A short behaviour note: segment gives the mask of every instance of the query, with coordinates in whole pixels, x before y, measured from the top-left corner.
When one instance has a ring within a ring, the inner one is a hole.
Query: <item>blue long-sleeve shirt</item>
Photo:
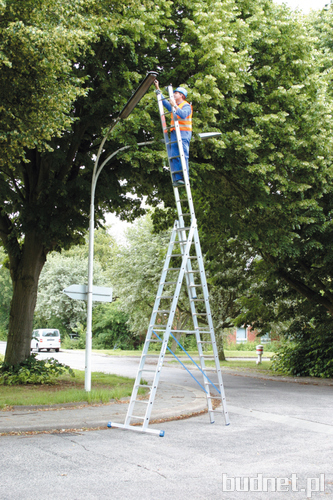
[[[182,108],[177,108],[176,111],[176,115],[178,116],[182,119],[184,119],[191,114],[192,110],[190,104],[186,103]],[[182,139],[186,139],[191,140],[192,134],[193,133],[189,131],[185,131],[181,130],[181,135]],[[172,107],[170,103],[162,94],[163,104],[166,109],[170,112],[172,111]]]

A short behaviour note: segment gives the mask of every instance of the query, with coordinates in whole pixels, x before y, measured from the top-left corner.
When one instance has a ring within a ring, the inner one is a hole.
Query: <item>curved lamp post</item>
[[[117,154],[131,147],[132,146],[124,146],[113,153],[98,167],[101,154],[105,143],[107,139],[120,120],[128,117],[143,96],[149,88],[158,75],[158,72],[149,72],[124,107],[117,118],[108,130],[100,145],[94,166],[92,178],[91,191],[90,217],[89,224],[89,243],[88,266],[87,308],[87,325],[86,338],[85,361],[85,391],[91,392],[91,361],[92,339],[92,313],[93,291],[93,268],[94,246],[94,207],[95,193],[97,181],[100,174],[105,165]],[[142,146],[151,143],[155,141],[149,141],[136,144]]]

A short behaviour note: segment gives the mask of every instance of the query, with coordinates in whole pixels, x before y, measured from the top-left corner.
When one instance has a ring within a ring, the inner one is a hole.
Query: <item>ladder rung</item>
[[[205,313],[193,313],[193,315],[200,316],[206,316],[209,314]]]
[[[138,416],[132,415],[130,415],[131,420],[133,418],[143,420],[145,420],[145,417]]]
[[[166,270],[173,271],[178,271],[182,268],[169,268]]]
[[[162,342],[162,340],[156,339],[147,339],[146,342],[151,342],[155,343]]]
[[[139,388],[141,387],[144,388],[149,388],[153,387],[146,384],[139,384],[135,387]]]
[[[179,231],[189,230],[192,228],[190,227],[180,227],[175,229],[177,230],[175,231],[181,232]]]
[[[151,328],[151,327],[155,329],[159,329],[168,327],[166,326],[168,325],[160,324],[154,324],[156,325],[152,325],[148,326]]]
[[[176,155],[178,156],[170,156],[169,159],[170,160],[177,158],[180,158],[180,155]],[[172,174],[182,172],[182,170],[177,170],[179,171],[172,171]]]
[[[155,310],[152,312],[159,314],[164,313],[162,314],[166,313],[170,313],[170,310]]]
[[[164,285],[167,284],[177,284],[177,281],[166,281],[165,280]]]
[[[194,330],[172,330],[172,333],[176,332],[177,333],[196,333],[196,331]]]
[[[195,334],[198,332],[195,330],[190,330],[185,333],[191,334]]]
[[[161,300],[166,299],[173,299],[173,296],[159,296],[159,297]]]
[[[149,404],[149,401],[136,399],[134,401],[137,403]]]
[[[205,344],[210,344],[213,342],[209,341],[199,341],[196,343]],[[207,333],[211,333],[209,332],[204,332]]]

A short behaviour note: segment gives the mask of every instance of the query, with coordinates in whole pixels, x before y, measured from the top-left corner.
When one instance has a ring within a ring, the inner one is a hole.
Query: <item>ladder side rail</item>
[[[186,269],[185,276],[188,296],[189,298],[191,313],[197,345],[201,369],[203,374],[203,382],[206,387],[205,391],[206,395],[209,417],[211,422],[214,422],[214,416],[210,391],[210,387],[205,377],[205,372],[206,368],[203,353],[199,328],[199,323],[198,323],[196,307],[193,297],[195,293],[195,288],[191,288],[191,284],[195,282],[192,272],[192,267],[191,260],[187,258],[186,263]],[[191,226],[194,230],[193,236],[198,235],[196,218],[194,217],[191,221]],[[185,229],[181,231],[178,231],[180,240],[184,242],[187,238]],[[185,256],[186,250],[186,243],[180,243],[180,249],[183,256]],[[185,228],[184,222],[179,224],[179,229]]]
[[[205,388],[209,418],[211,423],[213,423],[215,418],[213,411],[211,395],[210,390],[210,385],[207,383],[206,368],[201,339],[199,323],[197,315],[196,306],[194,301],[190,299],[190,305],[192,318],[195,334],[199,358],[201,370],[203,375],[203,381]],[[192,281],[194,284],[194,277],[191,272],[192,271],[191,262],[192,261],[188,260],[187,265],[187,271],[186,276],[187,278],[188,296],[192,298],[196,290],[191,288]],[[194,239],[198,233],[196,226],[194,233]]]
[[[183,174],[189,206],[190,212],[194,217],[194,209],[191,191],[189,180],[189,173],[187,168],[186,161],[183,149],[181,134],[180,128],[179,126],[178,117],[175,111],[176,110],[172,110],[173,114],[174,124],[177,140],[178,145],[179,153]],[[173,98],[173,91],[172,86],[168,86],[169,99]],[[178,190],[176,188],[175,192]],[[176,202],[177,204],[177,199]]]
[[[186,271],[185,276],[188,294],[190,300],[194,298],[196,293],[194,287],[192,290],[190,285],[193,283],[194,285],[194,277],[191,278],[192,265],[190,259],[188,259],[186,263]],[[187,237],[185,229],[184,230],[179,232],[179,239],[183,242],[187,240]],[[182,256],[184,253],[186,243],[179,243]],[[180,217],[179,226],[180,229],[185,227],[184,221],[183,217]],[[191,218],[191,225],[197,226],[197,222],[195,217]]]
[[[189,185],[189,177],[187,169],[185,157],[183,149],[181,134],[181,133],[178,121],[178,117],[176,113],[175,108],[173,108],[172,111],[174,123],[174,125],[177,141],[179,151],[179,155],[183,171],[184,180],[186,185]],[[170,86],[172,85],[168,86],[169,100],[174,97],[172,86]]]
[[[168,155],[168,159],[169,157],[170,145],[170,141],[168,132],[168,128],[166,123],[164,106],[163,105],[163,100],[165,100],[166,99],[162,97],[162,94],[158,94],[157,97],[159,111],[162,128],[164,140],[166,148]]]
[[[212,344],[212,348],[213,352],[216,370],[218,379],[218,383],[220,391],[221,401],[224,413],[226,425],[229,425],[229,417],[226,403],[226,399],[220,364],[219,360],[214,328],[213,324],[211,311],[210,307],[208,286],[205,272],[201,248],[198,231],[196,231],[194,235],[194,242],[198,259],[198,264],[200,272],[200,276],[205,303],[205,305],[207,316],[207,322],[209,326]]]
[[[177,283],[172,302],[170,309],[170,313],[168,318],[168,322],[164,333],[162,347],[161,349],[157,367],[154,378],[147,408],[143,425],[143,429],[148,426],[158,385],[160,374],[168,344],[169,339],[179,298],[181,288],[184,278],[186,267],[186,263],[190,250],[194,234],[195,227],[193,225],[189,232],[188,239],[182,260],[181,266],[177,280]],[[178,225],[177,220],[176,223]]]
[[[153,326],[155,323],[159,308],[167,273],[170,263],[173,247],[176,237],[176,230],[177,224],[175,223],[171,236],[164,265],[159,284],[158,292],[156,296],[150,321],[149,327],[147,332],[143,350],[141,356],[139,365],[129,405],[125,419],[125,425],[130,425],[131,418],[132,417],[138,390],[141,380],[143,371],[153,332]]]
[[[218,356],[214,329],[210,311],[209,296],[201,249],[198,232],[195,239],[195,245],[202,287],[202,291],[204,296],[208,323],[211,335],[212,345],[221,395],[221,399],[227,424],[228,416],[225,399],[224,389],[219,361]],[[180,157],[186,189],[187,196],[191,218],[195,220],[195,215],[193,201],[190,187],[187,167],[182,145],[181,134],[177,115],[173,109],[174,123]],[[204,371],[205,365],[203,354],[200,338],[199,327],[193,300],[190,301],[192,317],[196,332],[196,336],[201,367]],[[175,189],[176,204],[181,226],[184,227],[184,221],[182,212],[182,208],[179,196],[178,189]],[[189,285],[189,276],[192,270],[191,262],[188,258],[186,265],[187,267],[186,280],[189,297],[192,297],[191,289]],[[173,96],[173,90],[171,85],[168,89],[170,100]],[[211,398],[207,397],[208,408],[211,409]],[[185,239],[183,234],[181,239]]]
[[[171,149],[170,138],[168,132],[168,128],[166,122],[165,113],[163,104],[163,100],[165,100],[166,99],[162,97],[162,94],[158,94],[157,97],[158,104],[161,122],[164,140],[165,145],[167,154],[170,175],[172,181],[171,164],[170,158],[171,154]]]

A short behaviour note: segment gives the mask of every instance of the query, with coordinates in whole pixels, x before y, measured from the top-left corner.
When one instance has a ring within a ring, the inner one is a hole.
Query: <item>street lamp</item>
[[[158,75],[158,72],[148,72],[146,76],[124,107],[114,122],[109,128],[100,145],[95,162],[93,171],[91,189],[90,219],[89,220],[89,242],[88,265],[87,309],[87,325],[86,338],[85,361],[85,391],[91,392],[91,362],[92,340],[92,313],[93,291],[93,268],[94,246],[94,204],[96,185],[99,176],[106,163],[119,153],[131,147],[132,146],[124,146],[113,153],[98,167],[99,160],[105,143],[108,137],[120,120],[127,118],[144,95]],[[139,146],[149,144],[153,141],[136,144]]]

